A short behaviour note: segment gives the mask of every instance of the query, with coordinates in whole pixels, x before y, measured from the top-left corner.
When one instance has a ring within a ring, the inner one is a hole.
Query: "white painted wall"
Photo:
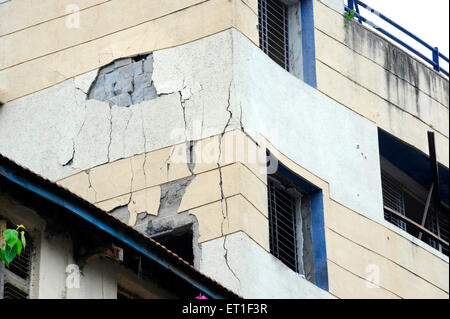
[[[347,1],[345,0],[320,0],[320,1],[329,7],[341,13],[344,13],[345,11],[344,7],[347,3]]]
[[[74,275],[74,273],[66,272],[68,270],[67,266],[74,265],[71,240],[60,235],[52,235],[46,233],[42,236],[41,245],[39,248],[38,267],[39,277],[35,284],[38,288],[38,295],[34,297],[41,299],[117,299],[117,282],[113,267],[108,261],[97,259],[86,265],[80,274],[79,287],[71,287],[66,284],[68,276]]]
[[[257,140],[260,133],[267,138],[278,150],[303,167],[329,183],[331,197],[346,206],[374,220],[382,222],[383,218],[378,141],[376,125],[336,102],[292,76],[274,62],[238,32],[234,32],[234,68],[236,87],[239,87],[237,103],[242,106],[242,121],[246,132]]]
[[[36,93],[13,101],[0,108],[0,153],[50,180],[55,181],[98,165],[134,155],[158,149],[189,140],[202,138],[220,134],[227,125],[227,130],[239,127],[239,119],[236,115],[228,122],[231,113],[236,114],[232,81],[232,44],[230,31],[221,33],[183,46],[154,52],[154,67],[153,80],[160,97],[126,108],[110,106],[105,102],[94,100],[86,100],[86,94],[97,73],[93,71]]]
[[[239,295],[245,298],[284,299],[325,299],[334,298],[329,293],[319,288],[302,277],[293,271],[272,255],[259,246],[243,232],[238,232],[233,234],[201,244],[201,252],[200,271],[216,280],[229,289],[234,291]],[[227,263],[225,260],[225,254],[224,245],[227,251]]]

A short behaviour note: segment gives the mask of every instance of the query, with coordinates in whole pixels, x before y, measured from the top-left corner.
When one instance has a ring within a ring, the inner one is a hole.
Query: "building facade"
[[[449,100],[447,78],[364,25],[344,18],[344,0],[186,0],[172,1],[144,0],[62,0],[34,1],[12,0],[0,3],[0,106],[0,153],[75,194],[173,250],[200,271],[243,298],[449,298],[448,230]],[[430,172],[433,163],[439,179],[435,180]],[[429,146],[428,131],[434,138],[434,149]],[[33,296],[60,298],[60,293]],[[421,223],[425,210],[429,216]]]

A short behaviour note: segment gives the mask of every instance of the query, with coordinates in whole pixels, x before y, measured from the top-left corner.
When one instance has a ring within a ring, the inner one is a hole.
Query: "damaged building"
[[[365,23],[345,18],[345,11],[358,4],[363,14],[361,1],[327,0],[184,0],[174,1],[126,0],[13,0],[0,2],[0,195],[0,225],[26,225],[31,244],[27,249],[26,274],[19,278],[3,265],[0,271],[0,298],[194,298],[199,292],[211,298],[449,298],[448,222],[449,214],[449,129],[448,58],[427,61],[392,42]],[[69,285],[73,269],[81,269],[78,285]]]

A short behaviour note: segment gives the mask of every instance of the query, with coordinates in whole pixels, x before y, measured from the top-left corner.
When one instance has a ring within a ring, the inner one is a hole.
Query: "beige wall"
[[[345,27],[346,21],[342,14],[328,7],[320,1],[314,1],[317,78],[317,86],[318,90],[377,124],[381,128],[428,154],[427,130],[435,131],[438,150],[437,154],[440,162],[449,167],[449,109],[448,80],[372,31],[356,22],[351,22]]]
[[[70,1],[80,6],[80,29],[66,29],[65,1],[49,1],[49,10],[39,9],[38,1],[27,2],[18,0],[0,5],[10,18],[0,24],[0,65],[0,101],[9,101],[41,90],[78,75],[98,68],[120,57],[135,55],[184,44],[233,27],[257,45],[257,0],[193,0],[171,1],[164,7],[157,0],[135,1],[132,7],[126,0],[92,1]],[[389,63],[390,54],[398,53],[384,41],[355,23],[344,29],[344,18],[337,12],[315,0],[315,25],[318,89],[326,95],[426,153],[427,149],[426,132],[432,125],[436,133],[439,160],[448,167],[448,82],[415,60],[405,58],[412,72],[402,72]],[[448,298],[449,260],[433,254],[404,237],[350,209],[330,197],[329,182],[318,177],[280,153],[262,136],[259,150],[270,149],[290,169],[323,190],[330,293],[340,298],[394,298],[425,297]],[[227,234],[243,232],[268,253],[269,245],[266,176],[259,163],[236,154],[236,148],[228,149],[224,146],[240,137],[244,150],[257,148],[253,141],[239,130],[226,133],[222,139],[217,136],[197,142],[193,151],[198,155],[221,147],[221,158],[214,157],[208,161],[196,161],[193,171],[194,178],[185,191],[177,212],[188,212],[198,218],[201,244],[210,242]],[[58,181],[64,187],[107,211],[111,211],[118,207],[127,206],[130,216],[126,222],[137,227],[137,214],[158,215],[161,193],[161,185],[192,176],[188,166],[176,156],[186,154],[186,144],[178,144],[94,167]],[[368,280],[373,264],[379,271],[379,282],[377,288],[370,288]],[[110,18],[115,11],[123,15],[116,20]],[[377,50],[371,49],[374,45],[380,46]]]
[[[194,151],[196,160],[193,172],[195,176],[186,189],[178,209],[178,213],[187,212],[196,216],[199,223],[200,243],[221,237],[227,234],[243,231],[263,248],[269,252],[267,193],[264,171],[259,170],[260,165],[246,155],[256,150],[255,144],[239,130],[226,132],[221,140],[216,136],[197,142]],[[161,185],[191,176],[186,160],[186,144],[183,143],[95,167],[58,181],[57,183],[108,212],[118,207],[127,206],[130,216],[128,223],[135,227],[137,214],[144,213],[157,216],[160,204]]]
[[[295,173],[322,189],[324,196],[324,213],[326,245],[328,262],[329,292],[339,298],[448,298],[449,286],[449,269],[448,258],[444,260],[382,225],[367,218],[331,199],[329,193],[329,184],[298,165],[282,154],[266,140],[266,144],[261,146],[268,148],[285,165]],[[371,285],[370,278],[374,274],[374,270],[380,273],[378,285]]]
[[[80,28],[67,28],[67,21],[70,17],[61,14],[66,9],[61,3],[51,6],[51,11],[41,15],[40,2],[34,1],[28,4],[29,11],[22,15],[12,2],[0,5],[1,10],[15,17],[15,23],[5,22],[1,25],[0,48],[0,101],[7,102],[54,85],[70,78],[98,68],[118,58],[150,52],[187,43],[233,27],[247,35],[253,42],[258,43],[256,4],[255,0],[240,1],[236,0],[194,0],[166,1],[164,7],[159,0],[140,0],[131,2],[124,0],[112,0],[108,1],[77,1],[83,9],[79,12]],[[33,10],[39,13],[34,19],[28,19]],[[19,1],[23,7],[23,1]]]
[[[268,148],[285,165],[294,172],[323,190],[324,197],[326,237],[330,293],[339,298],[448,298],[449,284],[449,274],[448,261],[427,251],[395,232],[353,211],[330,198],[329,191],[329,184],[298,165],[282,154],[261,136],[262,143],[260,149]],[[204,243],[240,231],[245,233],[265,250],[269,252],[267,211],[266,178],[258,163],[249,163],[248,157],[236,156],[236,144],[245,143],[244,150],[255,147],[252,141],[240,131],[236,130],[225,134],[222,147],[221,173],[217,167],[216,159],[208,163],[197,162],[194,171],[196,175],[183,196],[178,212],[188,211],[198,218],[200,236],[199,243]],[[136,213],[145,212],[156,215],[159,207],[160,184],[186,177],[190,174],[185,163],[175,163],[166,159],[178,149],[184,154],[184,143],[176,146],[151,152],[104,165],[91,169],[91,186],[96,189],[101,201],[96,201],[96,205],[107,210],[129,203],[130,193],[137,201],[128,209],[133,213],[133,207],[142,207]],[[80,195],[93,201],[88,192],[89,184],[86,173],[82,172],[60,181],[59,184]],[[196,146],[197,155],[204,149],[213,149],[218,146],[217,137],[213,137]],[[133,174],[137,184],[130,185],[133,165],[128,164],[143,158],[147,157],[146,172],[139,164]],[[114,186],[104,187],[111,182],[104,181],[106,171],[116,171]],[[374,287],[370,281],[374,272],[379,272],[379,281]],[[220,172],[222,177],[225,201],[221,200],[220,179]],[[169,172],[160,173],[155,167],[165,167],[169,163]],[[148,190],[150,195],[142,197],[133,196],[144,190]],[[130,225],[135,225],[136,220],[132,213],[129,221]],[[227,143],[235,143],[232,148],[226,148]],[[97,175],[96,170],[104,172]]]

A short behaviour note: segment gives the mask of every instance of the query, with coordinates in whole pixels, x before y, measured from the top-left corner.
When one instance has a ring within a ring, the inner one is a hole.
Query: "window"
[[[285,265],[322,289],[328,290],[328,279],[324,221],[323,216],[323,191],[291,171],[276,159],[272,154],[268,153],[268,163],[277,163],[275,172],[267,175],[268,181],[269,234],[271,254],[285,264]]]
[[[284,0],[258,0],[259,30],[259,35],[260,47],[269,57],[283,68],[299,78],[302,78],[301,66],[302,54],[300,5],[300,1]]]
[[[448,252],[449,230],[449,209],[443,203],[437,208],[430,205],[426,211],[427,203],[427,190],[422,186],[413,180],[401,170],[390,163],[386,159],[382,158],[382,184],[384,211],[384,216],[387,221],[416,237],[448,256]],[[427,211],[425,222],[422,220]]]
[[[296,209],[297,203],[301,200],[299,196],[295,196],[291,193],[276,180],[271,178],[268,183],[269,193],[269,209],[270,245],[270,249],[272,254],[279,259],[294,271],[299,272],[299,262],[297,254],[298,246],[297,240],[296,221],[297,223]]]
[[[289,71],[289,58],[288,54],[289,50],[288,27],[288,7],[283,3],[276,0],[259,0],[259,25],[260,47],[267,55],[282,67]]]
[[[192,225],[188,225],[173,230],[165,234],[159,235],[152,238],[167,248],[189,263],[189,264],[194,265],[193,237]]]
[[[25,299],[29,297],[29,290],[33,245],[31,238],[28,235],[26,248],[22,251],[21,255],[16,257],[10,264],[8,269],[2,262],[0,265],[0,299]],[[0,217],[0,230],[3,234],[4,229],[9,228],[14,228],[13,225]]]

